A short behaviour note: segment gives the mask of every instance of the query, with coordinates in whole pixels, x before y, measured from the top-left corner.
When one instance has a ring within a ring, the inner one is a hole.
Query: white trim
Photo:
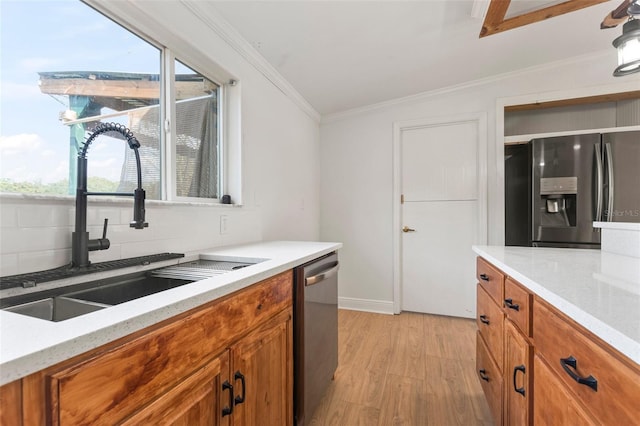
[[[559,136],[567,136],[588,134],[601,133],[626,132],[635,131],[640,131],[640,125],[633,125],[635,126],[630,126],[607,128],[588,129],[564,131],[530,134],[507,136],[504,137],[504,141],[505,145],[514,143],[530,141],[531,139],[552,137]]]
[[[319,123],[321,116],[315,109],[274,67],[231,25],[221,16],[210,7],[202,7],[208,2],[199,2],[185,1],[181,0],[181,4],[210,28],[237,52],[250,64],[288,97],[303,111],[317,123]]]
[[[408,96],[385,101],[322,116],[322,124],[343,120],[356,116],[386,108],[411,102],[418,102],[436,96],[454,92],[488,84],[499,81],[504,79],[540,71],[552,69],[568,64],[595,59],[606,56],[610,56],[610,50],[603,50],[601,51],[579,56],[569,58],[536,66],[504,73],[498,74],[488,77],[470,81],[459,84],[427,91]],[[636,91],[638,82],[636,82]]]
[[[363,299],[343,297],[339,297],[338,302],[338,307],[341,309],[360,311],[393,315],[393,302],[367,299]]]
[[[487,212],[488,206],[487,139],[487,112],[479,112],[452,116],[427,118],[397,122],[393,122],[393,180],[392,203],[393,217],[392,221],[393,273],[393,312],[399,314],[401,310],[402,262],[401,229],[402,214],[400,200],[402,191],[401,172],[402,168],[400,147],[402,138],[402,134],[404,130],[466,122],[472,121],[477,123],[478,129],[477,165],[478,181],[478,196],[477,200],[478,210],[477,227],[479,244],[486,244],[488,232],[488,216]]]

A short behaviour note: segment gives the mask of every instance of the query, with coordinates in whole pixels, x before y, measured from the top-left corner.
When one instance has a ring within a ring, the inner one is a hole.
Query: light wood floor
[[[492,425],[491,416],[475,372],[475,320],[403,312],[394,316],[344,310],[339,310],[339,364],[335,377],[310,423],[315,426],[323,425],[366,426],[408,425],[417,426]]]

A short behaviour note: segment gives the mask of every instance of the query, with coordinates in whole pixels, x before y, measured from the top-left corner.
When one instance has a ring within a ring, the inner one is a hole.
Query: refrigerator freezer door
[[[604,192],[603,197],[605,202],[603,220],[617,222],[640,222],[640,131],[603,134],[605,175],[604,180]]]
[[[565,136],[532,140],[532,203],[531,221],[532,245],[539,246],[548,244],[557,245],[574,245],[597,246],[600,242],[599,230],[592,227],[597,209],[597,193],[595,183],[598,179],[595,171],[596,155],[600,141],[600,134]]]

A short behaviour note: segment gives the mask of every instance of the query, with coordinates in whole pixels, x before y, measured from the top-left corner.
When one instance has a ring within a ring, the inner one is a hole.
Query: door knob
[[[408,226],[404,226],[402,230],[402,231],[406,233],[411,232],[415,232],[415,229],[409,228]]]

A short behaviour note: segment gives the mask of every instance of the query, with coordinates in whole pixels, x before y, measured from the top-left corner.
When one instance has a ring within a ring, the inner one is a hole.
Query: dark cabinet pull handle
[[[514,310],[519,311],[519,306],[518,304],[514,304],[512,299],[510,298],[506,299],[504,299],[504,302],[505,306],[509,308]]]
[[[222,417],[232,414],[233,410],[234,397],[233,394],[233,385],[229,383],[229,382],[225,380],[225,381],[222,385],[222,389],[223,391],[228,389],[229,391],[229,402],[228,406],[224,407],[222,410]]]
[[[480,274],[480,276],[481,280],[485,281],[489,281],[490,280],[488,275],[484,274]]]
[[[488,320],[486,315],[480,315],[479,318],[482,323],[488,325],[490,324],[490,321]]]
[[[513,373],[513,383],[514,391],[520,394],[524,397],[525,395],[525,389],[524,387],[518,388],[516,384],[516,376],[518,371],[522,372],[524,377],[525,373],[526,369],[525,370],[525,365],[515,366]]]
[[[234,374],[234,379],[235,381],[240,380],[242,385],[242,392],[241,396],[236,396],[234,401],[235,405],[241,404],[245,401],[246,391],[245,377],[240,371],[236,371]]]
[[[479,374],[482,380],[489,382],[490,380],[487,374],[485,369],[480,369],[479,372]]]
[[[567,358],[561,358],[560,361],[562,367],[568,375],[578,383],[587,386],[591,388],[597,392],[597,379],[590,375],[585,378],[578,375],[574,370],[578,369],[577,368],[577,360],[571,355]]]

